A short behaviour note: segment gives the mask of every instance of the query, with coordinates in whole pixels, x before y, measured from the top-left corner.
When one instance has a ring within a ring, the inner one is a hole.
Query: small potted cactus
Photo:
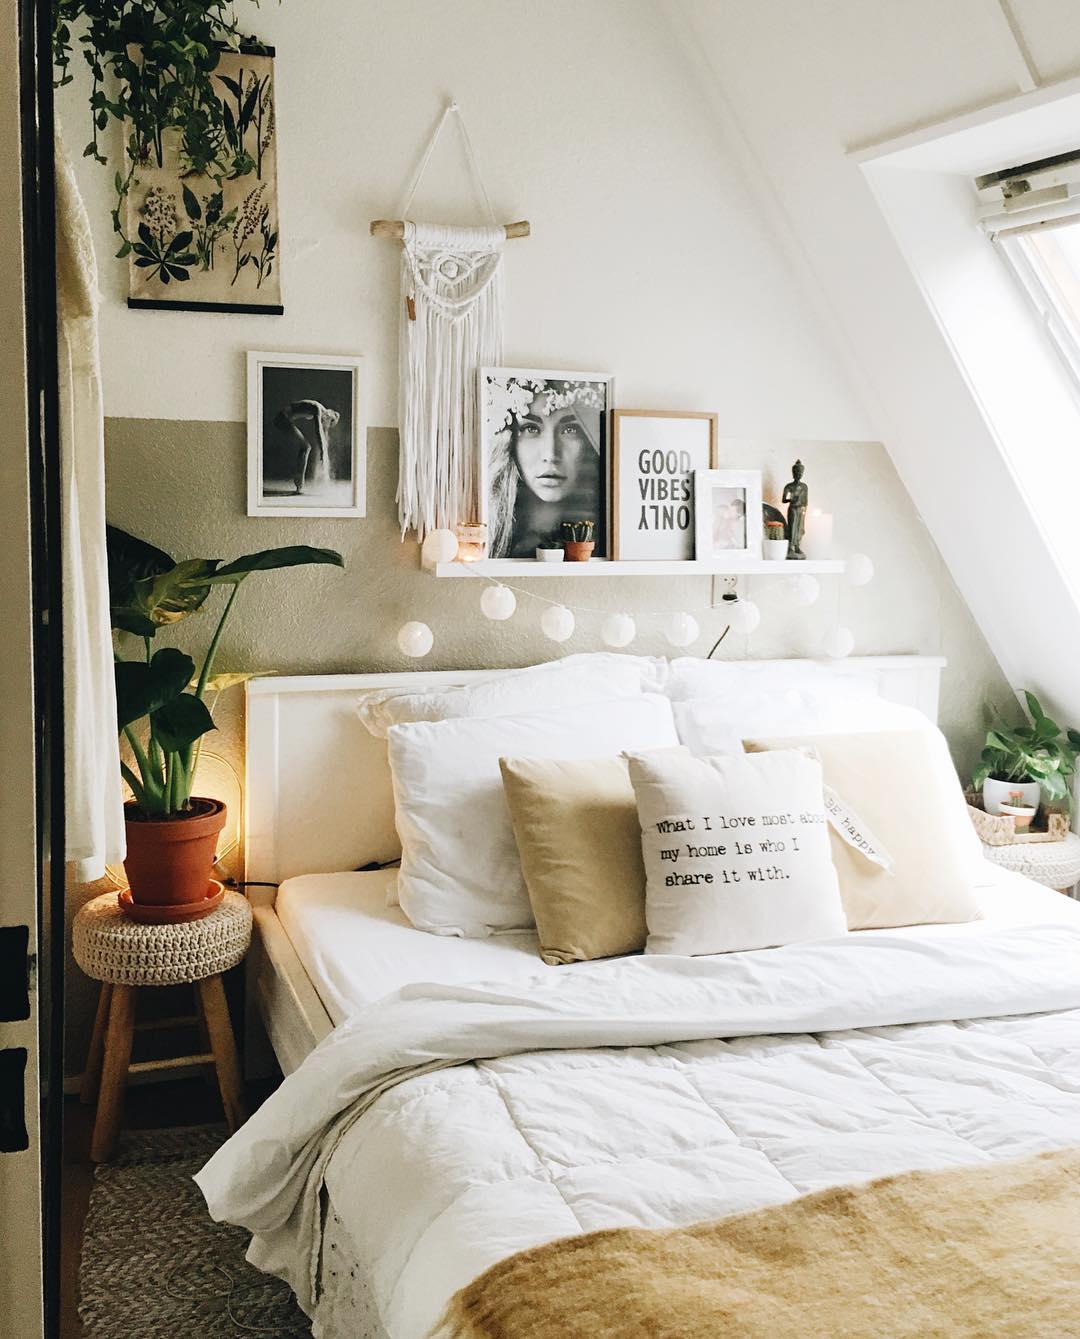
[[[1037,805],[1030,804],[1023,791],[1019,789],[1015,789],[1008,792],[1008,800],[999,802],[998,806],[1002,815],[1013,817],[1015,830],[1017,833],[1028,831],[1037,812]]]
[[[774,519],[766,519],[764,523],[763,556],[770,560],[786,560],[788,552],[788,540],[786,536],[784,522]]]
[[[562,562],[564,558],[563,543],[560,529],[555,529],[540,540],[536,548],[535,554],[537,561],[550,562]]]
[[[562,521],[561,530],[566,561],[573,562],[584,562],[590,559],[595,548],[594,533],[596,523],[592,520]]]

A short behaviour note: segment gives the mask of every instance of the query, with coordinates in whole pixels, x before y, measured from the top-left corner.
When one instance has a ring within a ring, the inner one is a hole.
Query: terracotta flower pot
[[[564,548],[566,561],[573,562],[581,562],[588,561],[591,557],[595,547],[595,541],[565,541]]]
[[[135,804],[125,804],[127,854],[124,863],[133,901],[147,905],[172,905],[192,903],[205,896],[210,881],[218,839],[226,820],[226,805],[219,800],[191,797],[191,814],[165,819],[143,817]]]

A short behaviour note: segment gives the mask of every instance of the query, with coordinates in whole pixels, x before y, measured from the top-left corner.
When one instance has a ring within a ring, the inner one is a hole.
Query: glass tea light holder
[[[456,561],[461,562],[475,562],[483,559],[487,556],[488,537],[487,524],[480,522],[464,522],[457,525],[456,532],[458,547]]]

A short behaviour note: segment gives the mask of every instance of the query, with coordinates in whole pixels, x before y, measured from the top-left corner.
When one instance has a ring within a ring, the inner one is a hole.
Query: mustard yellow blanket
[[[613,1229],[552,1242],[510,1257],[490,1269],[451,1299],[436,1339],[783,1339],[786,1335],[802,1339],[989,1339],[1064,1339],[1080,1335],[1080,1147],[1027,1159],[958,1170],[908,1173],[853,1187],[831,1189],[765,1210],[675,1230]]]

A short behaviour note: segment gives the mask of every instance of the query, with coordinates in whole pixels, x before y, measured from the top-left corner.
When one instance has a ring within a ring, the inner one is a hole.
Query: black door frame
[[[65,881],[61,526],[62,508],[57,332],[54,126],[51,0],[18,0],[22,162],[22,202],[27,370],[32,589],[34,617],[34,683],[37,757],[38,921],[38,982],[43,1286],[46,1339],[59,1336],[59,1315],[63,1148]]]

